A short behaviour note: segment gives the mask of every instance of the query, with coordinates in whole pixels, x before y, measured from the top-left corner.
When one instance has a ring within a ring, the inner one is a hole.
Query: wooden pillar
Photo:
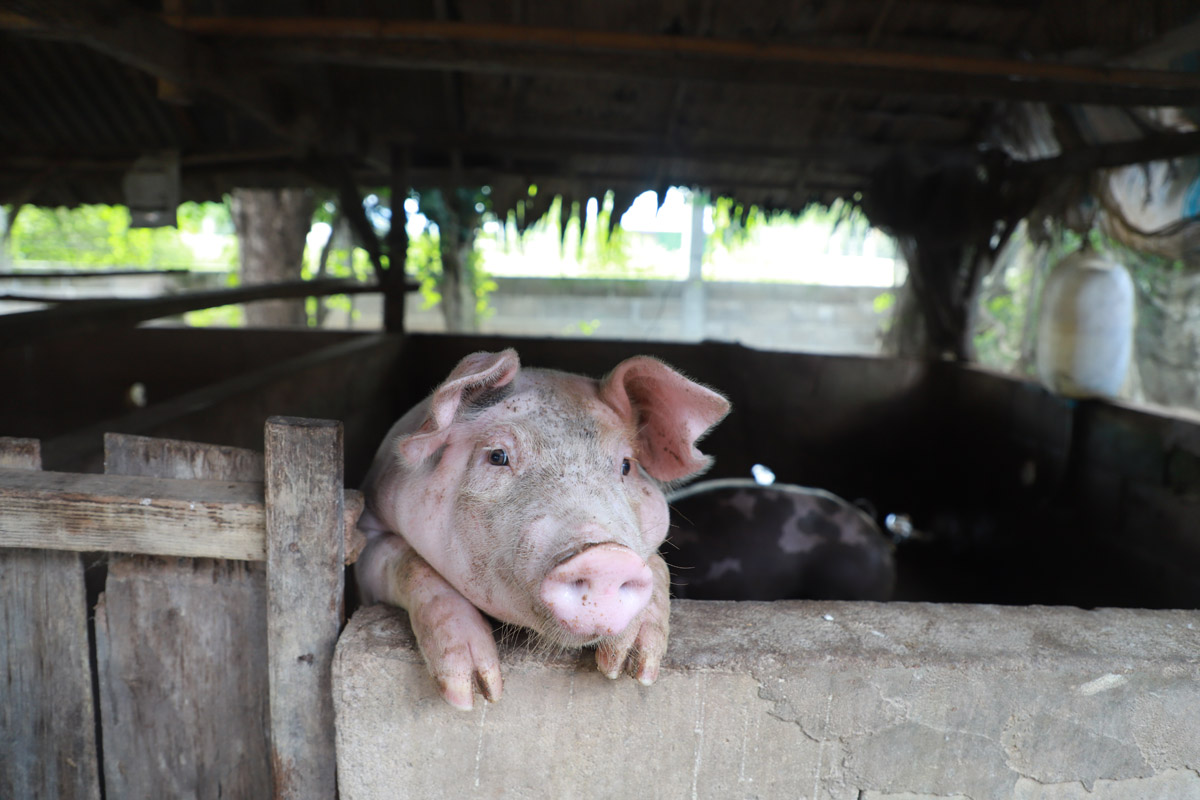
[[[387,332],[403,333],[405,318],[405,305],[408,287],[405,271],[409,241],[406,228],[407,214],[404,204],[410,187],[407,149],[396,148],[392,150],[391,173],[391,190],[392,218],[386,241],[388,260],[384,290],[384,327]]]
[[[267,420],[265,438],[267,557],[267,609],[271,754],[276,797],[325,799],[336,796],[335,726],[331,689],[332,661],[344,614],[344,545],[343,430],[342,423],[277,416]]]
[[[78,554],[45,550],[0,548],[0,798],[100,798],[94,707],[88,651],[87,606],[82,560]],[[41,470],[40,446],[36,440],[0,438],[0,469]]]

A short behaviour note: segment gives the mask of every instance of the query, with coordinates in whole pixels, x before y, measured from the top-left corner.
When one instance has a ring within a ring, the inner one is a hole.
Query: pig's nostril
[[[560,625],[572,633],[585,636],[615,635],[626,629],[633,618],[645,607],[653,590],[653,575],[641,557],[627,548],[617,545],[599,545],[588,549],[555,566],[544,579],[541,590],[541,598]]]

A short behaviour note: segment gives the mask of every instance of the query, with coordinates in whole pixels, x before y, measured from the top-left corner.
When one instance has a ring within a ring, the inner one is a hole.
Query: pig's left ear
[[[657,359],[645,355],[622,361],[601,383],[600,398],[624,419],[633,421],[638,427],[638,461],[650,475],[662,482],[680,480],[706,469],[713,460],[695,448],[696,441],[728,414],[731,403],[721,395],[688,379]]]
[[[491,402],[500,398],[494,392],[512,382],[520,371],[520,363],[516,351],[510,348],[498,353],[479,352],[464,357],[443,383],[437,387],[429,400],[428,416],[418,430],[400,439],[398,443],[399,453],[411,464],[416,465],[428,458],[447,441],[450,429],[461,409],[466,406],[489,402],[486,398],[490,395]]]

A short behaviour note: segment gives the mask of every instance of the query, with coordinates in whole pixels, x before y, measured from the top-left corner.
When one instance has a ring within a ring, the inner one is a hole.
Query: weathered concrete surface
[[[611,683],[594,670],[589,655],[545,658],[519,645],[504,648],[504,699],[463,714],[442,703],[416,651],[403,612],[378,606],[359,610],[340,640],[334,670],[340,791],[345,800],[404,797],[820,798],[824,800],[1155,800],[1200,800],[1200,614],[1194,612],[937,605],[799,602],[765,604],[674,601],[671,645],[659,682],[647,689],[626,678]]]

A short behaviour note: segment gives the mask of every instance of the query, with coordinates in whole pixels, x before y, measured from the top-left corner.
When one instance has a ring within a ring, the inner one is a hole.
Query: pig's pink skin
[[[693,447],[696,440],[728,412],[728,401],[647,356],[624,361],[602,382],[549,370],[521,369],[515,351],[468,355],[434,394],[399,420],[383,443],[364,487],[369,507],[360,523],[370,540],[357,569],[365,600],[390,602],[408,609],[421,650],[448,703],[470,709],[476,689],[492,701],[500,696],[499,662],[490,626],[477,609],[505,622],[530,628],[555,644],[571,647],[597,644],[597,666],[612,678],[625,669],[646,684],[653,681],[666,648],[669,611],[667,568],[656,552],[667,532],[668,514],[660,484],[696,474],[710,462]],[[630,616],[603,608],[593,622],[583,622],[546,603],[548,575],[573,563],[597,574],[625,570],[636,584],[649,572],[654,586],[624,630],[612,630],[609,621]]]

